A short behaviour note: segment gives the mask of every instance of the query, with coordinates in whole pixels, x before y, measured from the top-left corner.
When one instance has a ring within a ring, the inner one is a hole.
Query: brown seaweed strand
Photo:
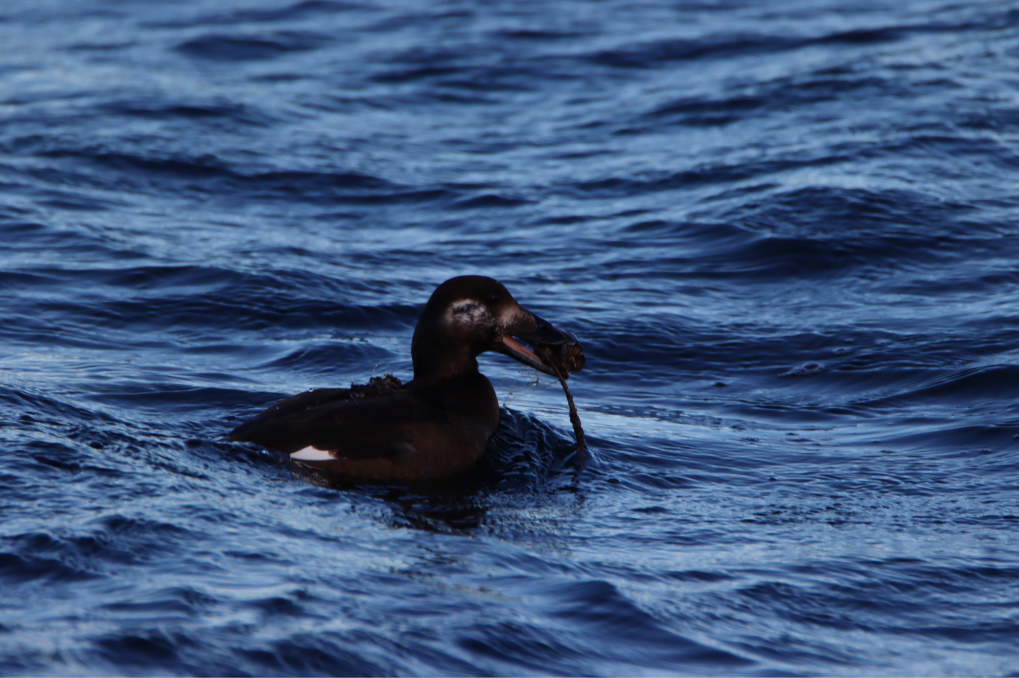
[[[578,458],[582,459],[586,456],[587,448],[584,434],[578,413],[571,393],[566,382],[557,366],[549,360],[547,363],[555,373],[565,393],[569,407],[570,421],[573,426],[578,446]]]

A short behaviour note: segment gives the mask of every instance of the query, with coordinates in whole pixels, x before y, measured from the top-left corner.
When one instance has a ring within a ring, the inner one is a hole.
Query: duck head
[[[412,344],[412,352],[415,380],[439,379],[478,369],[476,359],[482,352],[493,351],[507,355],[528,366],[548,374],[555,374],[526,344],[556,346],[576,343],[577,339],[569,333],[557,328],[519,305],[503,285],[494,279],[482,276],[459,276],[446,281],[433,292],[415,328]]]

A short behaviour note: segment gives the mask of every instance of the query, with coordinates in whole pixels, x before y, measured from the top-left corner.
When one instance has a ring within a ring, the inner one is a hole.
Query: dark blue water
[[[350,674],[1019,675],[1019,3],[1012,0],[555,1],[505,3],[305,0],[6,0],[0,11],[0,674]],[[593,457],[580,469],[562,390],[500,355],[481,360],[503,403],[503,421],[480,468],[456,488],[318,487],[271,454],[225,440],[227,431],[277,398],[316,386],[345,386],[387,372],[410,378],[409,341],[420,308],[439,281],[472,272],[500,278],[521,303],[582,338],[589,368],[570,379]]]

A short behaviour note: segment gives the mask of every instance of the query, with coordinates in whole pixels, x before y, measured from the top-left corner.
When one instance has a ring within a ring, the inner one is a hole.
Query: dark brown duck
[[[520,306],[500,282],[483,276],[460,276],[444,282],[434,291],[416,325],[411,346],[414,377],[407,385],[390,376],[372,379],[368,385],[315,390],[282,400],[234,430],[230,438],[286,453],[299,463],[353,480],[390,481],[417,481],[455,475],[468,469],[480,459],[499,422],[499,405],[491,382],[479,372],[477,356],[486,351],[500,352],[549,375],[573,372],[583,367],[582,349],[574,336],[555,327]],[[538,348],[543,358],[525,344]]]

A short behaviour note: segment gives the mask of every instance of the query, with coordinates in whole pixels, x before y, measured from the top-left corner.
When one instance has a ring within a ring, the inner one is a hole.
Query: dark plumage
[[[415,379],[402,386],[396,378],[374,379],[367,386],[315,390],[284,399],[234,430],[230,439],[285,452],[300,463],[354,480],[415,481],[455,475],[477,463],[499,421],[498,400],[489,380],[479,372],[476,356],[488,350],[503,353],[546,373],[553,374],[540,358],[517,339],[536,345],[559,345],[575,343],[576,339],[520,307],[500,282],[483,276],[461,276],[446,281],[434,291],[416,325],[411,348]]]

